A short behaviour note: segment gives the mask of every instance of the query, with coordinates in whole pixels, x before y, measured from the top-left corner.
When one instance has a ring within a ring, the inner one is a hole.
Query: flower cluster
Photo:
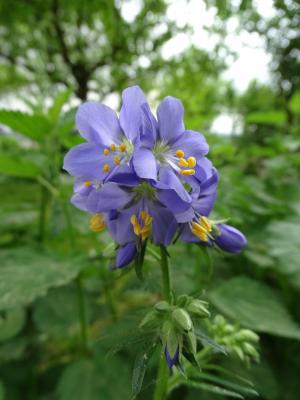
[[[117,245],[115,267],[120,268],[129,264],[140,252],[147,240],[151,240],[154,244],[167,246],[176,238],[189,242],[194,242],[204,246],[216,246],[228,252],[237,253],[246,245],[246,239],[242,233],[227,224],[209,219],[216,197],[218,181],[218,173],[206,156],[210,147],[201,133],[185,129],[183,118],[185,112],[179,99],[168,96],[158,105],[157,118],[153,115],[142,91],[137,85],[126,89],[122,95],[122,105],[119,116],[110,108],[100,103],[88,102],[79,107],[76,118],[77,128],[86,142],[78,145],[69,151],[64,160],[64,169],[76,178],[72,203],[77,207],[92,214],[90,225],[92,230],[99,232],[106,228]]]

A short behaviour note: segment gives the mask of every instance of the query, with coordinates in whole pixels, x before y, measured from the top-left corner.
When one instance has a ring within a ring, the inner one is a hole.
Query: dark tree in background
[[[98,93],[101,98],[113,91],[119,91],[131,82],[136,80],[143,81],[146,73],[148,78],[159,70],[162,64],[159,48],[174,34],[175,25],[166,19],[166,2],[162,0],[143,0],[141,8],[132,22],[127,22],[121,11],[121,1],[99,0],[14,0],[13,4],[7,0],[0,3],[0,61],[22,75],[23,79],[35,84],[44,91],[49,89],[54,84],[75,87],[76,94],[80,99],[85,100],[90,90]],[[140,56],[144,56],[144,63],[141,63]],[[10,75],[13,81],[15,76]]]

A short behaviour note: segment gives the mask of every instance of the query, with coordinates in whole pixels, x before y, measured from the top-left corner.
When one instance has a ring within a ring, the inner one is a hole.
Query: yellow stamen
[[[187,160],[189,168],[194,168],[196,165],[196,159],[193,157],[189,157]]]
[[[193,175],[195,174],[195,170],[193,169],[189,169],[187,170],[180,170],[180,174],[184,176],[188,176]]]
[[[93,215],[91,219],[90,220],[90,229],[95,232],[101,232],[105,227],[105,222],[104,222],[102,214],[98,213],[94,215]]]
[[[197,230],[195,231],[206,234],[207,233],[207,229],[203,226],[199,224],[194,222],[193,224],[192,222],[192,226],[193,230]]]
[[[183,167],[189,167],[189,165],[186,159],[182,158],[181,157],[178,163],[178,166]]]
[[[120,143],[119,149],[121,152],[125,152],[126,150],[126,146],[123,142],[121,145]]]
[[[107,172],[105,173],[109,172],[109,168],[110,169],[108,164],[104,164],[103,167],[103,172]]]
[[[92,185],[91,181],[88,180],[84,182],[84,186],[88,188],[89,187]]]
[[[109,153],[109,149],[105,148],[103,151],[103,153],[106,157]]]
[[[116,165],[120,165],[121,160],[119,160],[121,159],[117,156],[114,157],[114,162]]]
[[[201,222],[204,227],[205,225],[205,227],[209,233],[210,232],[212,231],[212,225],[207,217],[202,216],[199,218],[199,222]]]
[[[116,146],[113,142],[110,146],[110,149],[114,152],[116,150]]]
[[[192,233],[201,240],[206,242],[207,240],[208,242],[208,237],[206,233],[203,233],[198,231],[194,229],[192,229]]]
[[[143,222],[140,224],[137,216],[133,214],[130,219],[130,221],[133,227],[133,230],[136,236],[139,236],[142,240],[143,241],[148,237],[150,230],[152,221],[152,217],[145,211],[143,209],[140,213],[140,218]]]
[[[175,155],[179,158],[183,158],[185,154],[183,150],[179,149],[178,149],[175,154],[177,154]]]

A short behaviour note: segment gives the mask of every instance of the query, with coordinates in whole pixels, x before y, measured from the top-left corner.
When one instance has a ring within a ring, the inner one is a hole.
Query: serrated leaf
[[[31,178],[36,178],[41,172],[40,168],[34,163],[28,160],[27,158],[19,156],[0,153],[0,173],[11,176]]]
[[[69,100],[72,93],[72,90],[70,89],[66,89],[58,94],[54,100],[53,104],[49,109],[49,115],[51,119],[55,122],[59,117],[61,113],[63,107],[68,101]]]
[[[151,342],[153,343],[147,343],[148,347],[147,349],[144,349],[140,351],[137,355],[135,359],[133,374],[132,379],[132,394],[134,398],[140,393],[142,386],[147,367],[148,363],[150,360],[156,348],[156,343]]]
[[[25,313],[23,308],[15,308],[17,309],[8,310],[3,317],[0,322],[0,342],[10,339],[17,335],[21,330],[23,327],[25,320]]]
[[[56,394],[58,400],[97,400],[101,399],[110,400],[119,400],[121,392],[124,399],[130,399],[130,389],[128,383],[130,379],[128,367],[121,358],[115,357],[110,359],[109,366],[102,354],[98,354],[97,358],[80,360],[71,364],[65,368],[59,382]]]
[[[59,286],[66,284],[75,278],[84,266],[84,259],[63,260],[52,253],[43,252],[29,248],[15,248],[6,250],[0,251],[0,260],[1,264],[0,273],[0,310],[4,310],[28,304],[38,297],[45,295],[49,288]]]
[[[182,383],[188,386],[206,391],[213,393],[217,395],[232,397],[233,398],[244,399],[244,397],[240,394],[230,390],[223,388],[219,386],[205,383],[201,382],[191,381],[193,380],[188,380],[186,381],[182,381]]]
[[[51,124],[45,116],[39,115],[33,115],[19,111],[5,110],[0,110],[0,123],[11,128],[15,132],[19,133],[25,136],[38,141],[42,140],[44,136],[46,136],[50,128]]]
[[[227,280],[209,294],[210,301],[223,313],[230,318],[236,320],[243,325],[256,331],[268,333],[272,335],[290,338],[300,339],[300,328],[297,323],[293,320],[288,311],[281,302],[276,292],[262,283],[249,278],[241,276]]]

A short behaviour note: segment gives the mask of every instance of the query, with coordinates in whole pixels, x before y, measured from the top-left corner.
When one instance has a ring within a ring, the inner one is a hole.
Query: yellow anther
[[[120,165],[121,161],[119,157],[117,156],[114,157],[114,162],[116,165]]]
[[[88,180],[84,182],[84,186],[88,188],[89,187],[92,185],[91,181]]]
[[[125,152],[126,150],[126,146],[123,142],[121,145],[120,143],[119,149],[121,152]]]
[[[114,151],[116,150],[116,146],[113,142],[110,146],[110,148],[113,152]]]
[[[178,161],[178,166],[183,167],[189,167],[188,161],[185,159],[184,158],[180,158],[179,163]]]
[[[178,149],[175,154],[177,154],[175,155],[179,158],[183,158],[185,154],[183,150],[179,149]]]
[[[132,224],[135,235],[140,237],[143,241],[148,237],[150,231],[150,227],[152,222],[152,217],[144,210],[140,212],[140,218],[143,222],[140,224],[137,216],[133,214],[130,219],[131,224]]]
[[[130,221],[132,225],[136,225],[138,222],[137,216],[133,214],[130,219]]]
[[[193,169],[188,169],[186,170],[180,170],[180,174],[184,176],[188,176],[193,175],[195,174],[195,170]]]
[[[193,224],[192,222],[192,226],[193,230],[197,231],[198,232],[206,234],[208,231],[204,226],[194,222]]]
[[[201,240],[205,242],[209,241],[208,240],[208,237],[206,233],[200,232],[198,230],[192,229],[192,233]]]
[[[199,222],[206,228],[208,232],[211,232],[212,230],[212,225],[208,218],[203,216],[202,215],[199,219]]]
[[[110,169],[108,164],[104,164],[103,167],[103,172],[107,172],[105,173],[109,172],[109,168]]]
[[[93,215],[91,219],[90,220],[90,229],[95,232],[101,232],[105,227],[105,222],[104,222],[102,214],[98,213],[94,215]]]
[[[109,153],[109,149],[105,148],[103,151],[103,153],[106,157]]]
[[[187,160],[189,168],[194,168],[196,165],[196,161],[195,157],[189,157]]]

